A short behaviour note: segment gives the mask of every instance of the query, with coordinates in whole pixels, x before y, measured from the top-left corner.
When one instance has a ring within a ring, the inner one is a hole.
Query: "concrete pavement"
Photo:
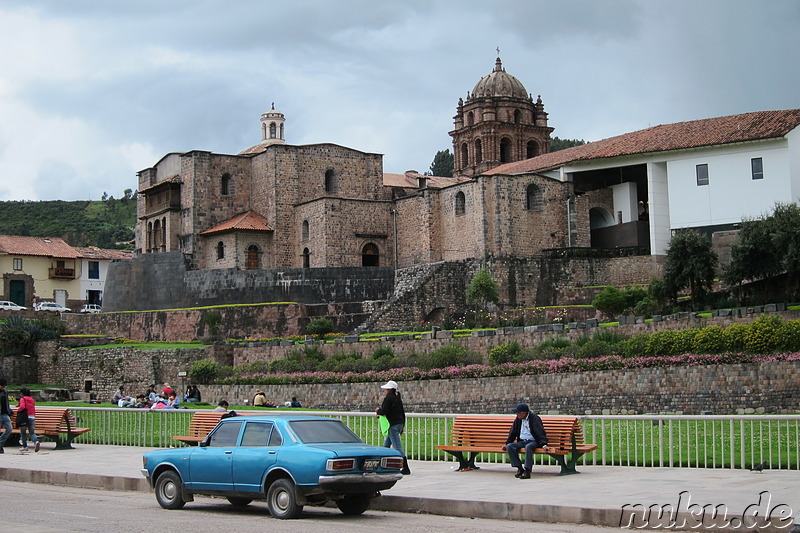
[[[518,480],[513,477],[514,470],[510,466],[488,464],[475,471],[457,473],[453,462],[410,461],[412,473],[374,502],[373,509],[468,517],[600,525],[619,528],[621,521],[632,526],[689,529],[699,522],[717,531],[796,531],[800,526],[791,526],[793,517],[800,525],[800,473],[793,471],[766,470],[761,473],[740,470],[609,467],[579,467],[579,475],[557,476],[559,468],[555,466],[536,467],[530,480]],[[152,448],[75,444],[75,450],[54,450],[54,443],[44,442],[39,453],[19,453],[15,447],[6,447],[0,458],[0,478],[4,480],[114,490],[150,491],[146,481],[140,473],[142,454]],[[753,520],[771,515],[771,526]],[[713,510],[720,515],[712,519]]]

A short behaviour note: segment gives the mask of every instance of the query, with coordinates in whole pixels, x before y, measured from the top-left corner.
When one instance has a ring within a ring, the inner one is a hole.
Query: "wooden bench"
[[[78,427],[76,420],[72,413],[68,408],[53,407],[36,407],[35,424],[35,432],[38,437],[46,436],[55,441],[56,445],[55,449],[74,449],[72,442],[74,438],[84,433],[89,432],[92,428],[84,428]],[[13,426],[16,426],[16,406],[14,406],[14,412],[11,416]],[[12,432],[14,434],[20,434],[20,429],[15,427]]]
[[[514,416],[500,415],[463,415],[455,417],[449,445],[437,445],[436,449],[445,451],[455,457],[459,462],[458,471],[466,471],[479,468],[475,465],[475,457],[481,453],[506,453],[503,449],[514,420]],[[548,440],[547,449],[536,448],[533,453],[550,455],[561,467],[560,475],[577,473],[576,466],[578,459],[586,453],[596,450],[598,446],[594,444],[585,444],[583,430],[577,417],[541,416]],[[465,458],[464,453],[470,454]]]
[[[173,440],[182,442],[193,445],[196,445],[205,439],[205,438],[218,424],[225,412],[207,411],[196,411],[193,415],[188,430],[188,435],[184,436],[172,436]],[[262,412],[238,411],[236,416],[263,414]]]

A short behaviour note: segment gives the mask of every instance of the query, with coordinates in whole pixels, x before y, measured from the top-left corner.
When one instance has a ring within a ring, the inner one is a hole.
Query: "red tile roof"
[[[782,137],[800,125],[800,109],[765,111],[661,125],[555,152],[541,155],[530,159],[498,166],[484,173],[488,175],[505,174],[516,174],[549,170],[572,162],[639,154],[652,153],[769,139]]]
[[[90,247],[74,247],[80,254],[82,258],[93,259],[116,260],[125,260],[132,259],[134,253],[130,250],[110,249],[104,249],[92,246]]]
[[[403,174],[383,173],[383,186],[409,188],[418,188],[418,178],[427,178],[427,186],[431,188],[442,188],[472,180],[472,178],[460,177],[449,177],[427,176],[414,172],[409,171]]]
[[[0,253],[4,253],[16,255],[41,256],[59,258],[69,258],[74,259],[80,257],[79,252],[60,238],[46,238],[23,236],[16,236],[0,235]]]
[[[203,235],[228,231],[239,231],[243,230],[252,231],[274,231],[269,226],[265,218],[253,211],[247,211],[200,233],[200,235]]]

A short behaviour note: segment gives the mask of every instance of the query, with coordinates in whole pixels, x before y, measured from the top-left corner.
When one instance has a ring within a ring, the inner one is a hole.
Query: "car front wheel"
[[[269,512],[273,517],[281,519],[290,519],[298,517],[301,514],[303,507],[297,503],[297,499],[293,482],[288,479],[283,478],[275,481],[269,488],[267,494],[267,504]]]
[[[336,505],[343,514],[348,515],[359,515],[364,513],[369,507],[371,498],[368,496],[355,494],[357,495],[349,495],[342,499],[336,501]]]
[[[182,497],[182,483],[178,474],[175,471],[169,470],[160,474],[157,479],[155,485],[155,494],[157,501],[162,508],[167,509],[179,509],[183,507],[185,503]]]

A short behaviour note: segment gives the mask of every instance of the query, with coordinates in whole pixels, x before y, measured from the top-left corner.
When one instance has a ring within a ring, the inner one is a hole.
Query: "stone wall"
[[[394,280],[394,269],[386,267],[354,267],[309,269],[255,270],[222,269],[210,270],[188,270],[182,253],[177,252],[140,255],[129,261],[111,263],[109,268],[103,307],[104,311],[121,311],[182,308],[204,306],[272,302],[292,302],[313,304],[335,302],[349,302],[386,299],[391,293]]]
[[[580,415],[589,414],[641,414],[648,413],[691,414],[794,413],[800,411],[800,390],[796,385],[800,379],[800,361],[707,366],[659,368],[471,379],[400,382],[399,387],[407,412],[432,413],[506,413],[519,402],[526,401],[539,413]],[[256,388],[262,389],[271,401],[283,403],[295,395],[305,407],[331,410],[373,411],[381,401],[380,383],[350,383],[310,385],[203,386],[204,397],[215,402],[223,398],[240,405],[246,399],[251,399]]]

